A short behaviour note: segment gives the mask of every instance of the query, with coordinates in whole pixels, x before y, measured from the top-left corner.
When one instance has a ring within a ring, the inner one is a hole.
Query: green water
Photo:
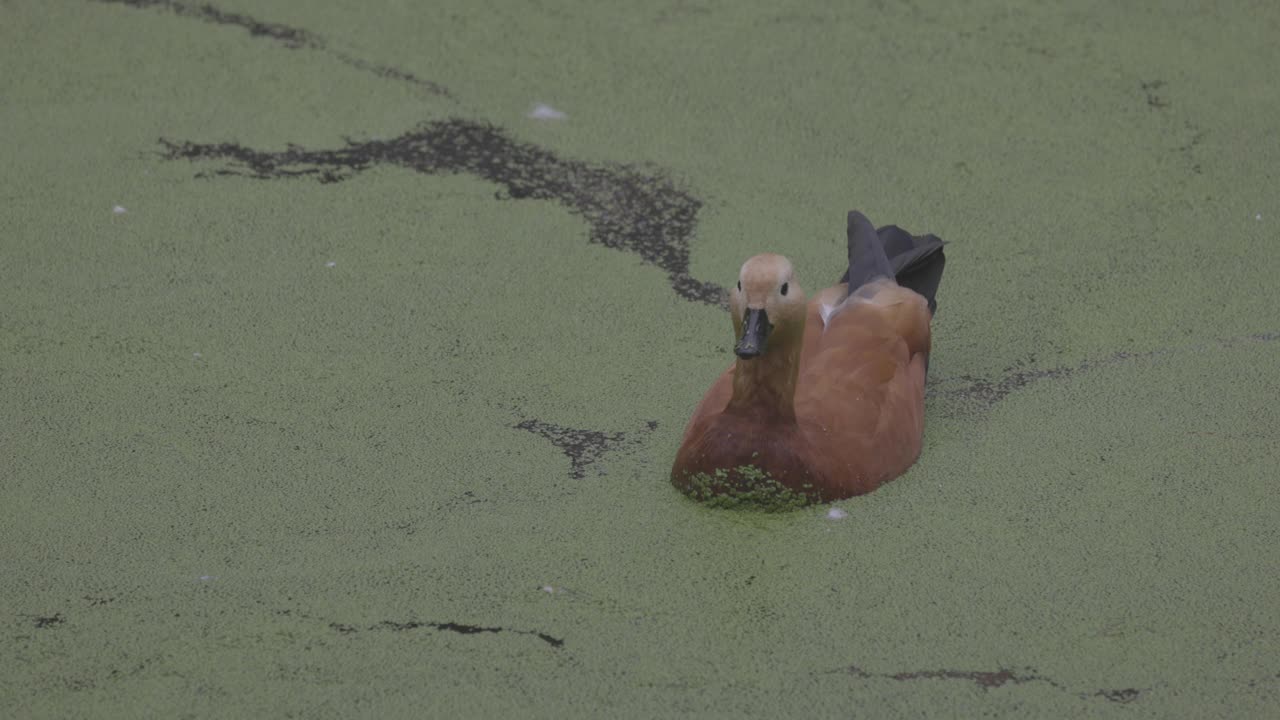
[[[0,1],[0,716],[9,717],[911,716],[1272,717],[1280,710],[1280,496],[1276,490],[1280,331],[1277,170],[1280,165],[1280,7],[1272,3],[971,3],[652,3],[627,9],[599,3],[243,2],[178,12],[145,3]],[[731,324],[720,307],[679,297],[662,266],[590,241],[590,223],[563,202],[515,198],[475,171],[424,172],[377,162],[340,181],[251,178],[231,159],[167,160],[161,139],[272,151],[337,149],[451,118],[486,123],[563,161],[663,178],[698,207],[687,269],[695,280],[728,284],[744,257],[766,249],[787,254],[812,290],[840,276],[846,210],[951,240],[934,339],[925,454],[908,474],[871,495],[838,503],[848,518],[828,520],[825,507],[771,515],[704,509],[681,496],[665,478],[685,419],[730,356]],[[568,113],[562,122],[526,118],[535,101]]]

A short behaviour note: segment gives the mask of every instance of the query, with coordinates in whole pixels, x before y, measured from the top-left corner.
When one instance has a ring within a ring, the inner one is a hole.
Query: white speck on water
[[[197,360],[202,358],[202,353],[198,352],[193,352],[192,357]]]
[[[1256,215],[1255,213],[1255,220],[1260,221],[1262,220],[1262,215],[1261,213],[1257,213]]]
[[[549,593],[554,593],[555,589],[549,585],[545,585],[540,589],[544,592]]]
[[[336,261],[330,261],[326,262],[326,267],[327,267],[331,268],[336,267]]]
[[[217,576],[207,575],[201,575],[198,579],[205,582],[213,580],[217,578]]]
[[[528,114],[528,118],[539,120],[563,120],[568,118],[567,114],[543,103],[537,103]]]
[[[848,513],[842,509],[838,508],[832,508],[827,511],[826,518],[833,520],[842,520],[848,517]]]
[[[128,211],[126,208],[120,205],[115,205],[112,209],[112,213],[119,215],[124,214]]]

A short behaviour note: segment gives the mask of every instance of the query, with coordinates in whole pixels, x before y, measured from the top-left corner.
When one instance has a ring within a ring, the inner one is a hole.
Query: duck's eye
[[[781,295],[786,296],[788,292],[789,287],[789,283],[783,283],[780,289]]]
[[[737,286],[738,291],[741,291],[742,289],[741,281],[738,281]]]

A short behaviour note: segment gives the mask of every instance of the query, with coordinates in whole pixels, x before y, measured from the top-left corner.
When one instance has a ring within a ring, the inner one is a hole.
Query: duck
[[[925,415],[925,387],[937,293],[945,264],[944,242],[935,235],[914,236],[894,224],[877,229],[865,215],[854,209],[847,217],[848,267],[838,282],[807,299],[790,259],[775,253],[758,254],[743,262],[728,301],[734,331],[736,360],[713,383],[688,420],[671,471],[671,483],[693,499],[721,506],[758,506],[775,510],[862,496],[905,473],[921,455]]]

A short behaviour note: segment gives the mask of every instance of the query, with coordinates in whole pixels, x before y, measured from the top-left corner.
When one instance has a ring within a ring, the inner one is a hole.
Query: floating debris
[[[528,117],[532,119],[543,120],[563,120],[568,118],[567,114],[552,107],[538,102],[529,113]]]

